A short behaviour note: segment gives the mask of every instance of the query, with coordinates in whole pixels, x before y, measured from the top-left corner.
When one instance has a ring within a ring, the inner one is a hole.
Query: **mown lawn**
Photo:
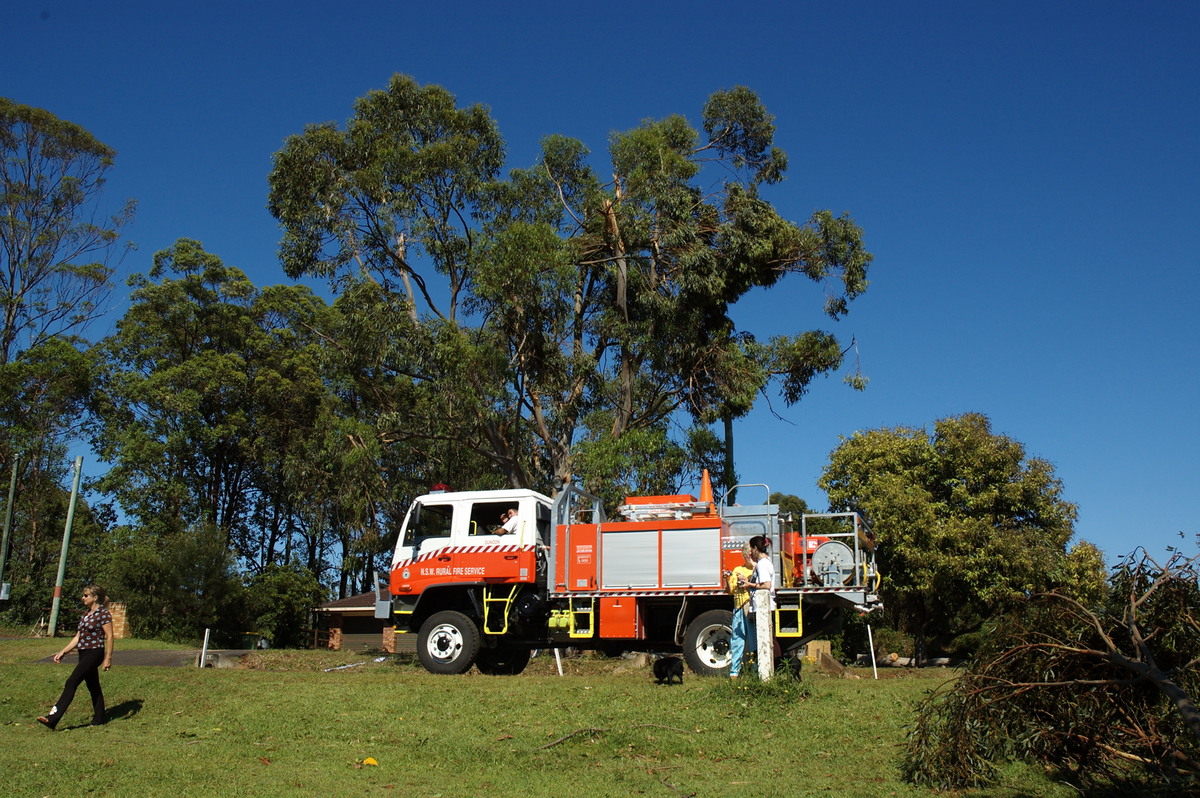
[[[117,668],[102,676],[112,718],[106,727],[87,727],[89,701],[83,689],[58,732],[50,733],[33,720],[55,700],[69,667],[33,663],[63,641],[0,640],[0,742],[7,795],[209,796],[213,795],[544,796],[811,796],[928,796],[933,792],[901,782],[895,765],[914,704],[950,672],[884,673],[885,678],[838,679],[807,671],[800,681],[779,680],[769,685],[687,677],[683,686],[655,686],[648,670],[618,659],[568,659],[559,678],[552,657],[541,656],[519,677],[434,676],[404,661],[371,662],[371,656],[315,652],[269,652],[252,654],[249,669]],[[1073,796],[1075,792],[1019,765],[1006,771],[1009,783],[977,795]]]

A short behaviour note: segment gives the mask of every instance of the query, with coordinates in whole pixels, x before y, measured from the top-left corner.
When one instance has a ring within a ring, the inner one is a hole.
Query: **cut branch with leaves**
[[[949,789],[987,783],[997,761],[1018,758],[1035,760],[1060,769],[1080,784],[1177,790],[1200,786],[1200,716],[1194,699],[1200,689],[1200,617],[1199,555],[1174,554],[1164,563],[1139,550],[1114,569],[1108,601],[1095,607],[1060,593],[1039,593],[1013,609],[992,631],[989,643],[959,680],[921,705],[903,766],[909,779]]]

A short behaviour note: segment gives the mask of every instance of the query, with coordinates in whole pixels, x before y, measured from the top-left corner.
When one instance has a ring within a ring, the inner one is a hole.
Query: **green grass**
[[[29,664],[41,655],[23,641],[0,641],[0,738],[8,795],[65,795],[178,796],[307,794],[405,796],[718,796],[747,795],[926,796],[934,793],[900,782],[895,763],[915,701],[950,674],[936,670],[880,679],[836,679],[807,672],[802,681],[732,682],[687,676],[682,686],[655,686],[647,668],[634,668],[624,660],[564,659],[565,677],[556,676],[553,657],[539,656],[520,677],[433,676],[408,661],[371,662],[371,654],[272,651],[253,654],[246,669],[116,668],[102,676],[113,718],[106,727],[88,728],[88,699],[84,689],[57,732],[50,733],[32,720],[50,706],[68,672],[67,665]],[[963,794],[1068,796],[1075,793],[1026,767],[1006,770],[1011,782],[994,791]],[[359,662],[368,664],[328,672],[324,669]]]

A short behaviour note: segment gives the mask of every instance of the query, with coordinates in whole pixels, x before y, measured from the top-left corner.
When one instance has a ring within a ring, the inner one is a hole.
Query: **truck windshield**
[[[448,538],[451,534],[451,525],[453,514],[453,505],[445,504],[423,504],[418,508],[420,513],[413,513],[416,517],[415,523],[410,523],[406,529],[402,545],[414,546],[429,538]]]

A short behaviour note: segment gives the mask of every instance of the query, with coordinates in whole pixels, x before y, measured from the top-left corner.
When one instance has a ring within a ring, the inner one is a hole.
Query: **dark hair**
[[[94,584],[89,584],[84,587],[84,591],[85,591],[95,596],[99,604],[105,604],[107,599],[107,594],[103,588]]]
[[[769,551],[770,543],[768,539],[764,536],[759,535],[750,538],[749,543],[752,548],[758,551],[765,553]]]

